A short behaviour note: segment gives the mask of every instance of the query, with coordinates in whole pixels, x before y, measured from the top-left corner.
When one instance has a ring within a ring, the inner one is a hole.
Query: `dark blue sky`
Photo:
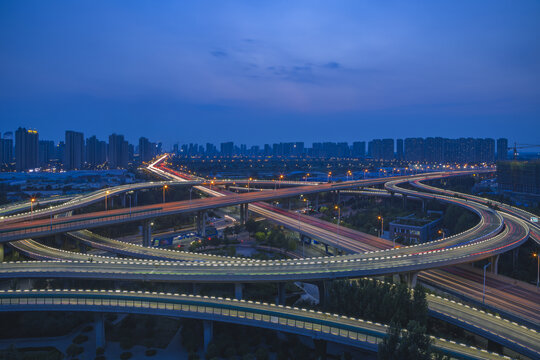
[[[540,143],[540,2],[535,0],[439,1],[250,1],[0,1],[0,131],[14,130],[18,126],[37,128],[41,138],[59,140],[67,128],[104,138],[112,132],[123,133],[133,142],[141,135],[166,143],[232,141],[250,144],[291,140],[318,141],[350,141],[384,137],[435,136],[507,137],[518,142]]]

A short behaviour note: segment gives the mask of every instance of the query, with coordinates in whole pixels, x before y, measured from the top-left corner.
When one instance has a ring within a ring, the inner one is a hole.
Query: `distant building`
[[[400,217],[389,223],[390,239],[399,239],[400,242],[407,244],[414,244],[423,243],[432,239],[435,233],[439,230],[442,219],[442,212],[428,211],[426,218],[418,218],[414,217],[414,214],[406,217]]]
[[[352,151],[352,156],[358,158],[364,158],[366,155],[366,142],[364,141],[358,142],[353,142]]]
[[[96,136],[91,137],[86,139],[86,163],[92,168],[94,168],[105,163],[107,159],[107,142],[98,140]]]
[[[501,161],[497,163],[497,179],[500,192],[508,192],[518,194],[523,194],[540,195],[540,160],[530,161]]]
[[[109,136],[108,153],[108,162],[109,168],[127,168],[128,164],[129,156],[129,146],[123,135],[112,134]]]
[[[5,132],[3,138],[0,139],[0,165],[5,164],[3,165],[12,163],[13,159],[13,133],[11,132]]]
[[[220,150],[221,156],[225,157],[229,157],[233,156],[234,148],[234,143],[232,142],[225,142],[220,144]]]
[[[55,159],[55,154],[56,156],[54,141],[50,140],[40,140],[39,143],[39,150],[38,154],[39,158],[39,166],[42,167],[46,166],[51,160]]]
[[[16,168],[17,171],[24,171],[38,167],[39,136],[37,130],[29,130],[19,127],[16,131],[15,135],[16,139],[15,144]]]
[[[145,137],[141,137],[140,139],[139,137],[139,162],[147,162],[152,160],[156,155],[156,144],[151,142]],[[178,150],[178,145],[176,145],[176,153]]]
[[[508,139],[504,138],[499,138],[497,141],[497,160],[502,161],[507,159],[508,151]]]
[[[403,160],[404,158],[404,143],[403,139],[397,139],[396,142],[396,159],[399,160]]]
[[[81,169],[83,165],[84,161],[85,146],[84,145],[84,136],[82,132],[66,131],[65,134],[65,140],[64,163],[64,169],[68,170],[72,170]]]

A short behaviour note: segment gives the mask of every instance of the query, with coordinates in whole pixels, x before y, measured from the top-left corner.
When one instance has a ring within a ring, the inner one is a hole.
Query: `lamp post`
[[[279,178],[280,179],[279,184],[279,189],[281,185],[281,183],[282,179],[283,181],[284,176],[282,173]]]
[[[165,203],[165,192],[168,187],[168,185],[164,185],[163,188],[163,203]]]
[[[383,217],[379,215],[377,218],[381,223],[380,236],[378,236],[382,238],[384,225],[384,221]],[[395,246],[395,238],[394,240],[394,248]]]
[[[339,244],[339,234],[340,218],[340,207],[337,205],[335,205],[334,209],[337,210],[338,210],[337,228],[337,234],[338,246]]]
[[[491,265],[491,262],[488,262],[483,268],[483,291],[482,302],[485,306],[485,296],[486,272],[486,268]]]
[[[331,170],[328,174],[328,178],[327,182],[330,182],[330,179],[332,174]]]
[[[36,199],[33,197],[30,199],[31,205],[31,217],[33,220],[33,205]]]
[[[537,284],[536,284],[538,288],[540,284],[540,257],[538,253],[533,253],[533,257],[536,257],[537,259]]]
[[[110,191],[107,190],[105,193],[105,211],[108,211],[108,196],[110,192]]]
[[[129,211],[130,217],[132,212],[132,208],[131,195],[132,195],[134,191],[132,190],[127,193],[129,200]]]
[[[445,238],[446,236],[445,231],[443,229],[439,229],[438,232],[439,235],[442,235],[442,238]]]
[[[250,192],[250,183],[253,179],[250,177],[248,180],[248,192]]]

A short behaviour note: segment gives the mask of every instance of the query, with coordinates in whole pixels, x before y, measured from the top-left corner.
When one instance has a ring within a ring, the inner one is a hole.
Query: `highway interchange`
[[[341,236],[336,237],[334,224],[323,224],[307,216],[279,210],[260,201],[331,190],[335,184],[323,184],[230,196],[202,186],[200,180],[189,181],[179,178],[176,183],[182,182],[206,189],[206,193],[214,193],[215,198],[190,201],[187,205],[193,211],[251,202],[248,209],[302,232],[307,236],[320,239],[349,252],[365,251],[360,253],[335,257],[290,260],[274,262],[252,261],[139,247],[109,239],[99,239],[108,246],[107,250],[131,256],[167,261],[125,260],[110,258],[98,258],[88,263],[88,255],[77,258],[70,253],[59,250],[55,255],[49,255],[56,250],[24,237],[13,244],[36,254],[47,254],[42,258],[50,258],[56,256],[60,259],[77,260],[81,262],[34,262],[2,264],[0,276],[8,278],[17,277],[69,277],[201,282],[235,282],[306,280],[318,280],[412,272],[454,264],[469,262],[498,254],[517,246],[528,237],[531,226],[523,217],[519,218],[504,212],[495,212],[487,206],[474,201],[465,202],[448,196],[435,195],[439,201],[458,202],[480,215],[481,223],[464,233],[428,244],[395,249],[373,250],[385,242],[378,238],[366,240],[363,248],[353,249],[360,244],[350,233],[349,229],[342,229]],[[392,187],[408,179],[392,182],[387,180],[367,181],[353,184],[339,183],[339,189],[344,189],[384,183],[391,191],[405,193],[402,188]],[[15,227],[23,227],[44,221],[37,219],[29,222],[27,214],[17,220],[6,223],[7,235]],[[168,213],[185,212],[186,202],[179,202],[167,208]],[[49,230],[62,223],[62,219],[52,219],[52,214],[45,211],[43,216],[49,216]],[[97,236],[86,230],[81,230],[74,233],[91,239]],[[439,173],[416,177],[415,182],[441,176]],[[425,197],[424,193],[417,192],[413,194],[407,189],[408,196]],[[442,270],[421,271],[420,276],[426,273],[436,274]],[[93,194],[91,201],[99,201],[99,195]],[[54,213],[64,212],[70,208],[66,207]],[[538,339],[536,333],[526,333]],[[458,311],[454,309],[448,317]],[[84,197],[78,200],[85,203]],[[446,313],[439,309],[438,314]],[[223,197],[228,201],[219,201]]]

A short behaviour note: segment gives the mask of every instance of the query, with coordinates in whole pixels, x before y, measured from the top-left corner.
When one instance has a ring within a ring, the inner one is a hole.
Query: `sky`
[[[388,138],[440,136],[449,137],[506,137],[519,143],[540,144],[540,0],[371,1],[280,1],[203,1],[54,1],[0,1],[0,131],[13,131],[20,126],[38,129],[41,139],[61,140],[65,130],[75,130],[104,139],[113,132],[123,134],[133,143],[142,135],[171,147],[173,143],[198,143],[232,141],[251,145],[285,141],[352,141]]]

